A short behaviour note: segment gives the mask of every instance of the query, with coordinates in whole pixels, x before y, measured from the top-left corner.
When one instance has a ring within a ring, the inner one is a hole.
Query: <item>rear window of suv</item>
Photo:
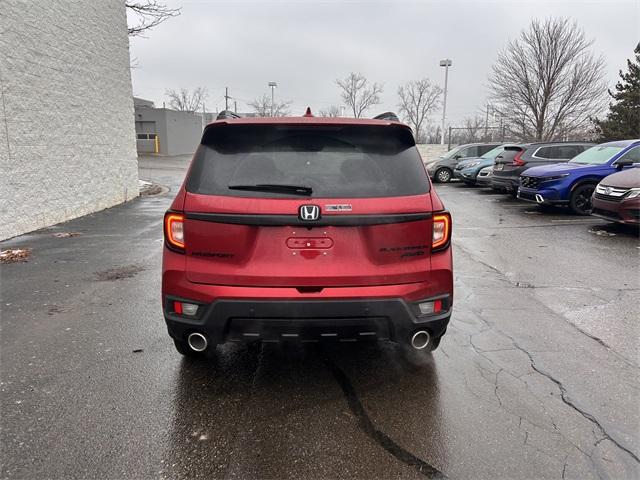
[[[337,126],[222,125],[208,128],[197,151],[186,184],[186,190],[192,193],[225,196],[273,198],[291,197],[293,193],[238,190],[229,186],[290,185],[312,188],[312,198],[361,198],[417,195],[429,192],[429,181],[411,133],[406,128],[393,126]]]

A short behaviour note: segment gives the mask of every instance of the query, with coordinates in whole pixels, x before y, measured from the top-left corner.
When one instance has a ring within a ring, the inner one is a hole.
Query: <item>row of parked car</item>
[[[522,200],[542,205],[567,206],[578,215],[595,215],[615,222],[638,225],[640,221],[640,167],[640,140],[625,140],[596,145],[588,142],[567,142],[508,144],[491,143],[462,145],[452,149],[444,155],[428,163],[426,169],[435,182],[446,183],[456,178],[467,184],[490,188],[508,193]]]

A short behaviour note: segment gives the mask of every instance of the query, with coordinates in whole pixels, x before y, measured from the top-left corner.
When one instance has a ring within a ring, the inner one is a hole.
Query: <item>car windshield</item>
[[[503,152],[505,147],[503,146],[499,146],[489,151],[480,157],[481,158],[487,160],[494,160],[499,154]]]
[[[464,146],[459,146],[450,150],[440,157],[438,158],[443,159],[447,159],[451,158],[457,154],[463,147]]]
[[[211,195],[253,197],[278,197],[304,194],[318,198],[362,198],[417,195],[428,192],[429,183],[418,152],[409,131],[403,128],[371,126],[291,127],[266,125],[216,127],[205,133],[203,143],[196,154],[186,187],[189,192]]]
[[[608,161],[616,154],[621,151],[624,147],[614,146],[606,146],[595,146],[586,150],[572,159],[569,163],[584,164],[602,164]]]

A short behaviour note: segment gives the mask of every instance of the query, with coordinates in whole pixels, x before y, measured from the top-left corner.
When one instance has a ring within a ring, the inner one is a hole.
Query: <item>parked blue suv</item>
[[[487,166],[492,166],[497,156],[504,151],[504,144],[493,149],[479,157],[460,161],[456,166],[454,172],[454,177],[464,182],[468,185],[475,185],[478,174],[481,169]]]
[[[630,167],[634,163],[640,163],[640,139],[605,143],[589,148],[566,163],[528,168],[520,177],[520,186],[518,190],[518,198],[544,205],[568,205],[574,213],[581,215],[588,215],[591,211],[591,198],[596,186],[604,177],[624,168]]]

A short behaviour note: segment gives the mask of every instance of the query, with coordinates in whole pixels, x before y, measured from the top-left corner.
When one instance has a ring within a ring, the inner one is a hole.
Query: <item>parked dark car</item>
[[[476,180],[479,173],[482,169],[488,166],[493,167],[495,160],[505,149],[505,145],[502,145],[491,150],[478,158],[470,159],[459,162],[454,171],[454,176],[468,185],[476,185]]]
[[[492,185],[494,189],[505,191],[515,196],[519,186],[519,176],[530,167],[567,162],[595,144],[583,142],[557,142],[555,143],[534,143],[505,147],[505,151],[496,158],[493,172]]]
[[[620,170],[633,168],[634,163],[640,163],[640,139],[604,143],[593,147],[587,150],[566,163],[533,167],[525,172],[520,178],[521,185],[518,194],[519,199],[545,205],[567,205],[575,213],[581,215],[590,215],[592,207],[591,199],[596,186],[602,179]]]
[[[592,215],[608,220],[619,223],[636,225],[640,225],[640,165],[627,170],[615,173],[606,177],[597,185],[592,200]]]
[[[455,147],[442,156],[426,164],[428,174],[435,182],[446,183],[450,181],[453,177],[453,173],[456,166],[460,161],[480,157],[495,148],[501,145],[500,143],[477,143],[475,144],[468,144]]]

